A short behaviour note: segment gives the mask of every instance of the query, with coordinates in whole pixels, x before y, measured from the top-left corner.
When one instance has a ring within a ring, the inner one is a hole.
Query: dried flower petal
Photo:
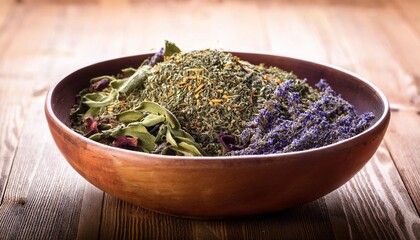
[[[241,147],[235,144],[235,138],[231,135],[223,133],[222,133],[218,135],[218,140],[222,145],[226,151],[230,151],[239,150],[241,149]]]
[[[164,52],[164,48],[161,48],[160,51],[155,53],[152,57],[147,60],[147,64],[151,66],[153,66],[157,64],[158,62],[162,62],[164,60],[164,56],[163,54]]]
[[[103,78],[91,85],[90,90],[91,88],[91,92],[96,92],[101,91],[107,87],[108,87],[108,86],[110,82],[111,81],[107,78]]]
[[[112,144],[112,146],[122,148],[126,148],[130,146],[133,147],[137,147],[138,145],[138,139],[136,138],[124,136],[119,136]]]
[[[88,137],[94,134],[99,132],[98,127],[99,124],[97,120],[96,120],[91,117],[87,117],[84,121],[84,124],[89,130],[87,134],[84,136]]]

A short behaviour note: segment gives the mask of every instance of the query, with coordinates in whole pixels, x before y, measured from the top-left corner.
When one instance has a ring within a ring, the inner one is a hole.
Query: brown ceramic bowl
[[[121,58],[97,63],[78,70],[61,80],[49,91],[45,105],[45,111],[51,133],[60,151],[75,170],[91,183],[106,192],[119,198],[152,210],[180,216],[217,218],[262,214],[277,211],[314,200],[338,188],[355,175],[368,161],[376,151],[382,140],[388,125],[390,117],[389,105],[385,96],[373,85],[360,77],[341,69],[317,63],[286,57],[263,54],[245,53],[236,52],[234,54],[253,63],[263,63],[294,72],[301,78],[306,78],[312,86],[322,78],[327,79],[332,88],[353,104],[358,112],[372,111],[376,117],[371,127],[359,135],[338,143],[315,149],[282,154],[226,157],[181,157],[154,155],[115,148],[92,141],[72,131],[69,127],[69,112],[74,103],[76,93],[88,86],[90,78],[105,74],[114,74],[127,67],[137,67],[149,54]]]

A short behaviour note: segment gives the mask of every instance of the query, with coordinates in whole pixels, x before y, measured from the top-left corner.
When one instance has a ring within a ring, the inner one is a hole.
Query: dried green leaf
[[[107,95],[101,92],[90,93],[83,96],[82,99],[83,103],[87,105],[92,108],[93,107],[104,107],[112,103],[118,95],[118,91],[114,89]]]
[[[163,124],[159,127],[159,130],[156,136],[156,138],[155,142],[158,143],[163,141],[163,137],[167,136],[166,135],[167,130],[167,126]]]
[[[89,117],[95,118],[95,117],[99,115],[100,111],[101,108],[99,107],[92,107],[90,108],[86,111],[86,112],[83,117],[83,119],[85,119]]]
[[[176,53],[178,53],[182,51],[173,43],[169,41],[165,40],[165,45],[164,56],[170,56]]]
[[[118,79],[114,80],[110,82],[110,86],[114,89],[118,89],[125,83],[127,79]]]
[[[96,133],[92,135],[88,138],[95,141],[98,141],[102,139],[103,138],[103,134],[101,133]]]
[[[128,95],[136,88],[141,84],[143,83],[143,81],[147,79],[148,73],[151,67],[147,65],[146,65],[139,67],[135,73],[134,73],[123,82],[118,88],[118,92],[121,92],[127,95]],[[116,84],[112,85],[113,86]]]
[[[191,141],[195,142],[195,139],[188,133],[180,128],[179,129],[169,128],[169,129],[173,135],[177,138],[183,139],[187,139]]]
[[[179,146],[171,146],[170,148],[174,150],[187,156],[202,156],[201,152],[193,145],[183,142],[181,142],[177,145]]]
[[[165,108],[154,102],[146,101],[144,101],[140,103],[138,107],[136,107],[136,110],[150,113],[163,115],[167,118],[165,120],[169,122],[171,127],[175,129],[179,129],[180,128],[180,124],[176,118],[170,111]]]
[[[127,68],[120,70],[124,73],[128,73],[133,72],[133,73],[137,71],[138,70],[132,67],[130,67],[128,68]]]
[[[148,114],[140,123],[146,127],[154,126],[155,125],[164,122],[166,118],[165,117],[164,115]]]
[[[144,127],[141,123],[135,122],[137,123],[131,123],[126,126],[128,127],[122,128],[112,133],[113,138],[114,137],[123,136],[128,136],[137,138],[140,143],[140,147],[142,147],[146,152],[150,152],[154,150],[156,147],[155,140],[156,140],[155,136],[154,136],[147,131],[146,127]]]
[[[118,121],[126,123],[129,123],[137,121],[141,119],[145,114],[139,111],[133,110],[127,110],[117,115],[117,117]]]
[[[170,131],[167,131],[166,134],[166,141],[168,142],[173,146],[178,146],[177,142],[175,140],[172,135]]]

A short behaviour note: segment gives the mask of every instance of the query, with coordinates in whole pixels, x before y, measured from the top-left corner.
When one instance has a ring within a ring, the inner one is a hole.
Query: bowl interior
[[[386,112],[387,104],[385,97],[372,85],[349,72],[325,65],[308,61],[286,57],[262,54],[234,52],[236,56],[255,64],[263,63],[267,66],[276,66],[287,71],[291,71],[301,78],[307,79],[308,83],[313,86],[321,79],[326,79],[330,86],[345,99],[354,105],[358,114],[368,111],[373,112],[376,116],[371,125],[383,118]],[[75,102],[75,95],[81,90],[89,85],[89,79],[102,75],[112,75],[118,73],[123,68],[139,66],[143,60],[151,56],[153,54],[143,54],[110,60],[94,64],[81,69],[71,74],[58,83],[54,88],[51,94],[51,109],[55,116],[63,123],[67,126],[70,126],[70,121],[69,112]]]

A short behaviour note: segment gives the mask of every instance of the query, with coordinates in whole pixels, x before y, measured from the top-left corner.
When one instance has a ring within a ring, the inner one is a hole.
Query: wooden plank
[[[213,35],[206,42],[212,40],[207,46],[203,45],[199,46],[201,49],[210,47],[236,51],[264,52],[270,50],[269,42],[266,23],[262,20],[265,14],[259,7],[259,3],[256,1],[246,1],[242,2],[234,1],[225,1],[218,4],[209,5],[212,11],[209,16],[212,20],[210,28],[203,28],[199,25],[191,26],[192,29],[198,28],[205,32],[209,32],[206,36]],[[192,7],[188,12],[192,12],[196,8]]]
[[[323,198],[302,206],[277,213],[261,216],[235,219],[219,220],[200,220],[175,217],[150,211],[123,201],[111,196],[106,195],[101,226],[101,239],[131,239],[135,237],[143,239],[276,239],[281,238],[288,239],[292,238],[303,239],[310,239],[321,237],[324,239],[333,239],[331,228],[328,219],[328,213]]]
[[[395,59],[398,65],[393,69],[397,79],[393,81],[399,81],[403,86],[405,91],[401,92],[401,95],[405,95],[409,101],[408,104],[420,106],[420,70],[417,63],[420,61],[420,54],[413,54],[413,49],[420,49],[420,32],[416,33],[415,30],[410,27],[410,23],[396,10],[392,4],[390,4],[379,12],[378,10],[372,10],[363,16],[365,22],[370,22],[369,27],[370,25],[369,31],[373,33],[379,39],[381,39],[381,44],[385,50],[394,59]],[[377,18],[378,14],[382,14],[383,18]],[[395,29],[398,29],[398,34],[395,34]],[[420,4],[418,6],[420,10]]]
[[[0,102],[0,109],[2,113],[0,116],[1,127],[0,138],[3,147],[0,148],[0,198],[1,200],[7,183],[8,177],[13,161],[21,133],[24,119],[27,114],[25,108],[30,100],[33,90],[31,84],[36,75],[33,74],[31,67],[39,67],[39,65],[31,64],[28,60],[31,54],[27,52],[27,45],[23,44],[21,33],[26,33],[32,35],[35,44],[39,39],[40,43],[44,40],[41,34],[37,34],[28,29],[22,29],[25,24],[25,13],[23,8],[18,8],[14,5],[15,8],[11,9],[7,15],[9,20],[4,22],[0,29],[0,47],[3,51],[0,51],[0,95],[3,99]],[[40,62],[36,55],[31,60]],[[42,89],[42,83],[35,88],[39,90]],[[40,24],[40,28],[49,26],[47,24]],[[39,94],[38,90],[33,94]],[[19,46],[21,44],[26,46]],[[25,42],[27,41],[25,36]]]
[[[420,153],[420,111],[415,112],[402,110],[393,112],[391,122],[385,140],[387,146],[390,150],[393,159],[406,186],[417,209],[417,212],[420,216],[420,163],[419,159]]]
[[[350,13],[339,9],[331,9],[332,15],[337,18],[333,23],[337,30],[346,29],[346,33],[342,32],[337,32],[342,36],[341,41],[348,51],[354,53],[352,59],[358,71],[362,72],[385,92],[389,99],[393,108],[400,109],[418,109],[419,95],[419,86],[415,80],[418,73],[418,69],[411,65],[407,59],[411,59],[411,61],[419,61],[417,54],[410,54],[409,49],[414,49],[419,47],[420,39],[405,26],[405,22],[400,19],[392,9],[386,8],[380,10],[374,9],[362,10]],[[418,159],[418,153],[409,149],[416,149],[420,135],[410,135],[409,139],[401,136],[393,138],[387,137],[386,141],[396,166],[409,191],[411,197],[418,209],[419,203],[419,193],[420,185],[418,179],[420,172],[418,165],[413,159]],[[401,133],[408,133],[407,129],[418,129],[420,125],[416,119],[415,112],[407,118],[399,118],[399,122],[392,120],[390,126],[390,131]],[[399,36],[407,36],[406,39],[398,41],[390,35],[395,35],[386,24],[397,24],[401,30],[402,35],[396,34]],[[401,155],[401,150],[393,146],[405,146],[404,151],[405,155]],[[350,25],[347,21],[351,21],[361,27],[355,28]],[[359,36],[355,37],[344,36],[351,30],[350,36]],[[368,49],[364,46],[375,46]],[[404,169],[410,169],[410,171],[404,171]],[[381,18],[376,17],[381,14]],[[363,10],[366,14],[362,14]],[[404,49],[405,53],[401,53]]]
[[[18,148],[0,209],[0,235],[2,239],[23,239],[48,238],[53,239],[76,238],[77,221],[79,213],[70,209],[76,207],[80,208],[80,202],[83,192],[82,187],[85,183],[68,165],[60,156],[54,145],[46,139],[50,137],[46,134],[48,130],[44,118],[43,110],[44,96],[39,96],[32,99],[31,105],[27,109],[27,116],[19,143]]]
[[[106,195],[103,208],[100,237],[102,239],[132,239],[136,238],[141,239],[190,239],[191,225],[189,220],[162,215],[125,202],[111,196]]]
[[[159,1],[155,2],[147,1],[135,1],[130,9],[127,10],[128,19],[125,23],[126,29],[125,36],[124,53],[130,55],[158,49],[162,46],[164,40],[169,40],[174,42],[183,50],[201,49],[208,48],[229,49],[227,50],[265,51],[269,48],[262,22],[258,20],[262,14],[257,7],[257,3],[253,1],[247,1],[240,4],[230,1],[206,1],[205,3],[198,1]],[[151,19],[152,24],[146,24],[145,19]],[[159,21],[155,18],[159,15]],[[137,17],[140,14],[142,18]]]
[[[362,171],[359,172],[353,179],[336,191],[326,196],[327,206],[328,204],[336,239],[415,239],[420,236],[420,219],[418,215],[395,167],[391,156],[383,143],[379,150]]]
[[[261,11],[263,11],[262,17],[265,25],[266,33],[269,39],[271,51],[276,54],[306,59],[316,61],[326,62],[327,58],[325,50],[317,31],[318,22],[318,18],[311,15],[314,5],[297,5],[288,3],[284,3],[273,1],[271,1],[266,4],[260,4]]]
[[[99,189],[88,183],[86,183],[85,188],[83,194],[77,231],[77,239],[83,240],[84,239],[97,239],[99,236],[99,232],[101,219],[102,205],[104,195],[103,191]]]
[[[383,145],[375,156],[357,176],[338,190],[326,196],[327,204],[336,238],[340,239],[357,238],[368,239],[373,238],[382,239],[405,238],[410,239],[418,237],[419,230],[417,226],[419,219],[404,185],[386,147]],[[329,62],[362,72],[370,77],[376,76],[372,81],[384,88],[386,93],[391,94],[397,88],[403,91],[408,88],[406,83],[397,81],[392,77],[402,73],[394,71],[402,69],[399,63],[388,59],[392,54],[387,47],[375,37],[371,23],[365,19],[365,15],[370,15],[372,10],[363,8],[359,6],[352,9],[346,7],[333,5],[327,8],[327,13],[324,7],[311,9],[307,11],[300,11],[301,14],[311,18],[318,29],[318,37],[322,39]],[[391,96],[393,101],[407,103],[411,101],[407,96]]]
[[[9,20],[9,14],[14,4],[14,1],[12,0],[5,0],[0,2],[0,30],[5,23],[5,22]]]
[[[15,0],[19,3],[30,4],[58,4],[62,5],[69,4],[76,4],[80,5],[93,4],[97,3],[100,0]]]
[[[19,4],[14,7],[9,16],[14,16],[1,28],[0,41],[2,48],[0,63],[1,98],[0,107],[6,114],[1,114],[2,127],[8,127],[0,133],[1,140],[9,148],[0,148],[1,156],[0,168],[2,175],[0,181],[2,200],[0,207],[0,239],[16,238],[29,239],[69,239],[99,236],[99,226],[102,203],[102,192],[89,185],[71,168],[59,154],[52,141],[45,124],[43,105],[46,91],[52,82],[62,77],[77,65],[74,60],[80,55],[69,53],[69,46],[78,47],[73,40],[80,29],[69,23],[80,17],[81,12],[71,6],[32,6]],[[80,59],[89,62],[89,56],[86,57],[86,48],[81,48]],[[88,40],[87,36],[82,42]]]
[[[3,196],[7,183],[12,164],[16,153],[16,147],[19,141],[21,134],[21,130],[23,123],[23,119],[25,115],[24,106],[27,101],[27,94],[28,90],[25,83],[21,81],[9,81],[3,77],[0,77],[0,81],[1,85],[0,90],[0,94],[2,101],[0,101],[0,112],[2,113],[0,116],[0,143],[2,147],[0,149],[0,203]],[[15,93],[18,88],[22,95],[20,96]]]
[[[329,8],[329,15],[331,28],[331,33],[337,36],[339,43],[344,48],[350,53],[347,57],[353,63],[355,72],[371,81],[382,90],[391,102],[405,105],[410,103],[410,98],[405,94],[393,94],[396,92],[405,92],[407,84],[399,80],[401,76],[401,71],[395,71],[395,69],[402,69],[401,66],[389,50],[384,42],[382,38],[378,38],[378,35],[372,29],[372,24],[370,20],[366,19],[366,15],[371,14],[372,9],[365,9],[361,8],[356,11],[351,11],[344,8],[338,8]]]
[[[420,35],[420,12],[417,10],[420,9],[420,2],[416,0],[406,0],[402,1],[396,0],[394,0],[389,2],[393,5],[400,15],[407,23],[413,30],[417,32],[418,35]]]

